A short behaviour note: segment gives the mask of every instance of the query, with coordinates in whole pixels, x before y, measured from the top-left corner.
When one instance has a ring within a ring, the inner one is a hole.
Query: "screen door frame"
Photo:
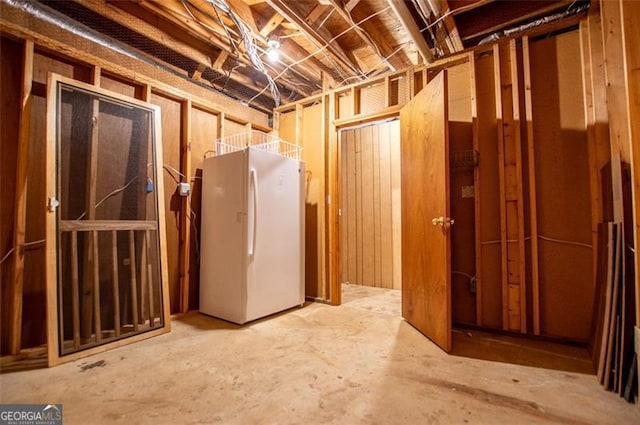
[[[168,267],[165,226],[164,195],[161,172],[163,163],[160,107],[88,84],[53,73],[49,73],[47,87],[46,146],[46,198],[42,206],[46,219],[46,239],[45,243],[46,259],[47,341],[48,365],[51,366],[75,360],[165,333],[170,332],[170,310],[168,280]],[[126,337],[61,356],[60,343],[59,296],[58,281],[60,262],[58,256],[59,237],[58,220],[59,211],[57,208],[59,172],[57,168],[59,147],[57,134],[60,121],[58,111],[60,84],[119,102],[150,112],[152,119],[152,156],[154,160],[153,175],[156,183],[154,188],[156,205],[160,262],[159,269],[162,318],[162,326]]]

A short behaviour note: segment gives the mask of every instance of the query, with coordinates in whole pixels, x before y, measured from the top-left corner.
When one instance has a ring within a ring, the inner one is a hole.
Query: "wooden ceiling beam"
[[[360,0],[350,0],[344,5],[345,10],[349,12],[356,7],[359,2],[360,4]]]
[[[317,87],[321,87],[321,77],[319,73],[327,68],[319,62],[315,63],[312,60],[310,64],[303,63],[291,68],[290,72]],[[233,53],[233,48],[228,42],[228,38],[224,29],[215,21],[206,16],[196,16],[199,20],[217,33],[222,40],[226,50]],[[306,53],[303,48],[298,49],[289,47],[280,49],[281,54],[286,61],[293,63],[297,62],[302,56],[301,49],[305,52],[304,57]],[[165,7],[177,14],[185,18],[189,18],[193,20],[189,15],[185,16],[186,10],[179,9],[182,5],[174,1],[165,1],[159,2]],[[247,52],[240,40],[234,26],[227,29],[237,44],[238,50],[243,53]],[[254,33],[258,42],[265,46],[267,45],[267,38],[260,33]],[[277,72],[281,72],[287,65],[283,61],[280,64],[272,67]],[[281,15],[277,14],[270,18],[275,22],[280,20]],[[196,28],[203,30],[206,34],[207,30],[201,27],[197,22],[194,22]],[[250,66],[253,66],[248,59],[243,58],[243,63]],[[194,5],[194,11],[199,12],[197,8]]]
[[[494,2],[496,0],[448,0],[452,16],[467,12],[490,3]]]
[[[146,30],[159,25],[163,26],[158,19],[162,18],[187,31],[197,38],[216,47],[222,51],[227,52],[227,56],[232,50],[231,46],[226,42],[213,35],[211,31],[206,29],[195,23],[191,17],[177,14],[177,10],[171,8],[171,2],[163,2],[160,7],[158,3],[141,0],[138,4],[143,8],[154,14],[156,18],[152,24],[147,23],[140,19],[133,29],[146,35],[152,34]],[[229,78],[237,83],[250,87],[255,87],[255,82],[251,77],[240,72],[231,72]],[[228,72],[222,68],[223,61],[220,63],[221,58],[227,59],[221,52],[216,58],[215,62],[210,58],[204,65],[212,68],[218,72],[224,73]],[[116,1],[111,3],[124,10],[132,17],[136,12],[137,6],[131,2],[124,2]],[[296,86],[285,83],[280,83],[289,90],[292,90],[302,96],[308,96],[312,90],[306,90]],[[241,56],[236,59],[247,67],[253,67],[247,58]],[[185,55],[185,56],[195,60],[193,56]],[[162,6],[168,7],[170,9],[163,9]],[[96,3],[99,3],[95,0],[90,0]],[[116,19],[110,18],[119,23]]]
[[[269,34],[270,34],[281,24],[284,19],[281,15],[275,12],[269,19],[265,24],[259,31],[259,34],[263,37],[268,38]]]
[[[310,25],[312,25],[327,11],[328,7],[325,5],[321,4],[317,4],[311,12],[305,17],[305,21]]]
[[[464,50],[464,45],[459,34],[459,32],[453,17],[450,13],[451,9],[448,0],[440,0],[441,14],[445,17],[443,21],[447,34],[448,38],[451,42],[453,47],[453,52],[458,52]]]
[[[157,2],[151,2],[144,0],[139,0],[140,5],[170,19],[188,31],[194,31],[208,41],[215,44],[221,49],[233,53],[233,48],[229,43],[224,29],[220,27],[218,23],[204,16],[197,16],[201,23],[207,25],[207,29],[197,22],[177,3],[169,1]],[[306,81],[314,84],[319,87],[319,82],[320,75],[318,70],[306,65],[295,69],[291,68],[291,72],[297,75]],[[242,54],[236,57],[240,62],[249,67],[253,68],[253,64]],[[310,91],[300,89],[284,83],[289,89],[294,88],[296,92],[303,94],[310,93]],[[237,47],[241,54],[245,52],[244,46],[241,46],[237,39],[234,41],[238,42]],[[216,30],[217,37],[212,37],[210,32]],[[276,69],[276,72],[280,72],[284,68]],[[296,59],[288,58],[293,61]]]
[[[544,15],[560,9],[568,7],[572,2],[572,0],[541,0],[529,2],[511,2],[508,8],[499,2],[495,2],[489,3],[470,12],[463,13],[456,16],[456,21],[462,40],[467,40],[485,35],[491,34],[502,29],[507,28],[540,15]]]
[[[334,9],[347,24],[353,27],[353,29],[356,33],[374,53],[380,60],[384,64],[392,71],[396,71],[397,68],[391,60],[387,60],[386,56],[390,55],[392,51],[386,43],[377,44],[373,39],[373,37],[369,36],[360,26],[356,25],[352,16],[342,6],[337,0],[328,0]]]
[[[432,52],[415,22],[406,4],[402,1],[386,0],[391,7],[404,28],[410,36],[420,54],[425,62],[426,63],[430,63],[434,61],[434,57]]]
[[[303,34],[319,48],[323,48],[327,50],[339,65],[343,67],[352,74],[359,75],[361,71],[347,56],[343,50],[335,43],[330,43],[326,40],[313,28],[306,22],[293,12],[289,6],[282,0],[266,0],[269,5],[277,12],[283,16],[286,20],[296,25]]]

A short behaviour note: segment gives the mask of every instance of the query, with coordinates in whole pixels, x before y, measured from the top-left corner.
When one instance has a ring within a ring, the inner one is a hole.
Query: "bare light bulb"
[[[278,61],[279,57],[279,53],[276,48],[272,48],[267,51],[267,58],[268,58],[270,62],[274,62]]]

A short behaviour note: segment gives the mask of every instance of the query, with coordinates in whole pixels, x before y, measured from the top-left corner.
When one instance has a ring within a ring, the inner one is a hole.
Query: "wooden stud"
[[[136,332],[139,330],[138,300],[137,293],[137,271],[135,249],[135,234],[133,230],[130,230],[128,234],[129,234],[129,250],[130,270],[131,268],[130,276],[130,285],[132,316],[132,323]]]
[[[154,327],[155,314],[154,301],[154,293],[153,289],[154,287],[153,270],[151,262],[147,260],[147,276],[148,292],[149,324],[150,328]],[[151,229],[144,232],[146,256],[148,260],[151,259],[150,252],[150,247],[153,240],[151,235]]]
[[[319,211],[320,234],[318,240],[318,252],[320,257],[319,272],[319,296],[326,301],[329,298],[330,288],[330,283],[328,278],[330,257],[327,251],[329,244],[328,226],[330,205],[326,202],[329,184],[327,169],[327,160],[329,157],[327,138],[328,124],[330,111],[328,98],[325,96],[321,96],[321,114],[320,119],[321,123],[320,140],[322,144],[322,149],[323,157],[322,166],[323,166],[320,192],[318,201]],[[338,145],[335,152],[336,152],[338,164],[340,163],[340,151]],[[339,276],[340,272],[340,265],[338,261],[336,264],[336,275]],[[340,169],[336,168],[336,178],[340,178]],[[340,205],[336,197],[336,209]],[[340,226],[337,230],[340,231]]]
[[[338,268],[337,264],[340,255],[339,222],[337,203],[331,201],[339,199],[340,191],[337,179],[338,173],[338,131],[335,125],[338,110],[337,105],[337,100],[335,95],[330,95],[328,109],[328,128],[326,138],[326,149],[327,185],[328,192],[327,197],[328,210],[327,217],[327,238],[328,264],[327,277],[329,288],[329,300],[332,305],[340,305],[342,300],[341,284],[338,274]]]
[[[114,333],[116,337],[120,336],[121,329],[120,306],[120,300],[119,296],[120,292],[119,279],[118,245],[117,238],[117,231],[113,230],[111,231],[112,251],[112,281],[114,316]]]
[[[71,280],[72,302],[72,315],[73,337],[73,343],[74,349],[80,349],[80,326],[79,289],[78,266],[77,232],[72,230],[71,235]]]
[[[606,91],[606,86],[604,72],[604,61],[601,34],[602,30],[599,12],[591,7],[587,19],[581,22],[580,27],[584,98],[590,173],[592,232],[593,260],[594,271],[597,269],[598,259],[598,226],[603,220],[601,168],[610,161],[611,156],[609,142]],[[596,287],[596,274],[594,273],[593,287]]]
[[[362,99],[361,98],[361,92],[360,88],[355,87],[351,87],[351,110],[352,114],[350,115],[354,116],[360,114],[361,110]]]
[[[60,344],[58,318],[58,291],[57,260],[58,256],[57,243],[56,214],[49,209],[45,216],[45,227],[46,231],[45,242],[46,274],[46,303],[47,325],[47,353],[48,365],[53,366],[60,355],[59,350]],[[58,143],[56,138],[57,122],[58,116],[56,112],[57,84],[54,74],[50,73],[47,78],[46,139],[46,176],[56,176],[58,171],[56,167],[56,148]],[[47,178],[46,183],[46,195],[49,200],[57,198],[57,186],[54,178]]]
[[[530,57],[529,52],[529,40],[527,36],[522,37],[523,65],[524,90],[525,106],[525,115],[527,134],[528,168],[529,184],[529,199],[531,258],[531,269],[533,334],[540,335],[540,311],[539,288],[538,234],[537,225],[537,198],[536,189],[534,135],[532,104],[531,79]]]
[[[99,117],[99,99],[93,99],[91,115],[92,123],[90,143],[88,148],[87,159],[87,164],[85,217],[85,221],[92,221],[96,219],[96,202],[98,159]],[[82,290],[83,298],[83,310],[81,323],[82,337],[89,338],[91,334],[94,299],[95,294],[93,292],[96,286],[94,268],[94,263],[98,262],[93,245],[97,239],[92,237],[85,238],[84,250]]]
[[[361,285],[365,285],[369,284],[367,277],[369,267],[368,260],[368,249],[371,243],[365,239],[365,235],[369,235],[373,224],[368,220],[369,206],[367,201],[366,203],[364,186],[368,181],[370,177],[364,175],[367,168],[366,142],[363,133],[357,131],[354,132],[355,140],[356,180],[356,209],[357,213],[356,224],[357,258],[357,283]],[[363,127],[367,130],[371,127]]]
[[[148,306],[148,300],[150,293],[148,293],[148,275],[147,277],[148,267],[147,247],[146,230],[140,237],[141,241],[140,254],[140,263],[139,270],[140,276],[139,311],[140,313],[138,323],[144,324],[146,319],[149,317]],[[182,287],[180,290],[180,294],[182,297]]]
[[[93,274],[92,278],[93,286],[92,290],[93,294],[93,314],[95,338],[96,342],[101,342],[102,338],[101,322],[100,295],[100,281],[99,266],[98,233],[97,231],[92,231],[91,234],[92,258]]]
[[[516,159],[515,163],[516,173],[517,201],[517,250],[519,281],[520,332],[525,333],[527,332],[526,312],[527,300],[525,265],[525,241],[524,218],[524,200],[522,156],[521,125],[518,64],[516,46],[516,39],[510,41],[509,47],[511,70],[511,79],[513,122],[513,131]]]
[[[92,70],[90,78],[90,83],[96,86],[96,87],[100,87],[101,83],[101,67],[97,65],[92,66]]]
[[[605,62],[604,60],[607,92],[607,102],[609,117],[610,140],[612,153],[619,151],[624,162],[630,163],[631,158],[630,151],[629,119],[626,96],[627,92],[625,70],[625,57],[623,36],[622,32],[624,28],[622,24],[621,9],[623,1],[599,1],[601,15],[603,44],[604,48]],[[614,219],[618,222],[623,221],[622,212],[614,204]],[[616,191],[617,182],[614,181],[614,191]]]
[[[502,103],[502,82],[500,62],[500,49],[498,44],[493,45],[494,68],[497,133],[499,174],[500,212],[500,226],[501,263],[502,307],[503,329],[507,330],[509,326],[508,318],[509,314],[509,299],[507,269],[507,233],[505,196],[505,174],[504,165],[505,161],[504,152],[504,133]]]
[[[222,111],[218,116],[218,121],[217,119],[218,127],[217,131],[219,139],[220,138],[224,138],[226,135],[226,114]]]
[[[191,237],[190,226],[191,220],[190,195],[181,198],[181,212],[179,224],[179,258],[180,312],[186,313],[189,308],[190,265],[190,251]],[[186,176],[185,183],[190,183],[189,179],[192,173],[191,168],[191,134],[192,130],[191,117],[192,105],[190,100],[182,101],[181,110],[182,131],[181,138],[181,172]],[[143,288],[146,283],[142,282]],[[140,266],[146,269],[145,265]]]
[[[476,299],[476,325],[481,327],[483,323],[482,312],[482,252],[481,205],[481,192],[480,169],[478,165],[474,169],[474,212],[475,255]],[[473,148],[476,152],[480,152],[477,95],[475,53],[469,52],[471,109],[472,126]]]
[[[26,40],[24,44],[23,51],[21,101],[21,107],[19,121],[16,179],[15,206],[14,217],[13,257],[11,279],[11,284],[9,292],[10,299],[9,349],[9,354],[15,355],[19,354],[21,347],[24,271],[24,249],[26,230],[26,219],[29,149],[31,104],[32,100],[31,93],[33,74],[33,67],[34,45],[33,41]]]
[[[389,76],[386,76],[384,80],[384,85],[385,89],[384,94],[384,107],[386,108],[390,106],[391,106],[391,100],[393,96],[392,91],[391,85],[391,81]]]

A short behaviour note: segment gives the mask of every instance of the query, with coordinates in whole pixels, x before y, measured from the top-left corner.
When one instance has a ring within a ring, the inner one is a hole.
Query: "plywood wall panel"
[[[177,183],[170,173],[176,178],[181,179],[174,171],[165,169],[163,173],[164,179],[164,199],[166,223],[166,234],[169,287],[171,313],[179,312],[179,250],[179,218],[181,201],[179,196],[176,192]],[[153,92],[149,103],[160,106],[161,110],[163,165],[179,170],[180,166],[181,116],[181,103]]]
[[[295,111],[291,112],[285,113],[280,114],[279,133],[279,137],[287,141],[294,143],[296,138],[295,129],[296,115]]]
[[[224,125],[224,137],[245,132],[248,128],[243,124],[227,119],[226,118]]]
[[[593,304],[592,250],[588,246],[592,243],[589,166],[580,60],[579,34],[575,31],[552,38],[531,43],[532,103],[535,119],[534,132],[539,243],[540,307],[541,333],[581,340],[588,340]]]
[[[360,113],[364,114],[378,111],[386,107],[386,86],[384,82],[360,89]]]
[[[132,98],[136,98],[136,94],[139,89],[139,86],[129,82],[124,81],[115,77],[108,75],[102,74],[100,78],[100,87],[114,92],[119,93]]]

